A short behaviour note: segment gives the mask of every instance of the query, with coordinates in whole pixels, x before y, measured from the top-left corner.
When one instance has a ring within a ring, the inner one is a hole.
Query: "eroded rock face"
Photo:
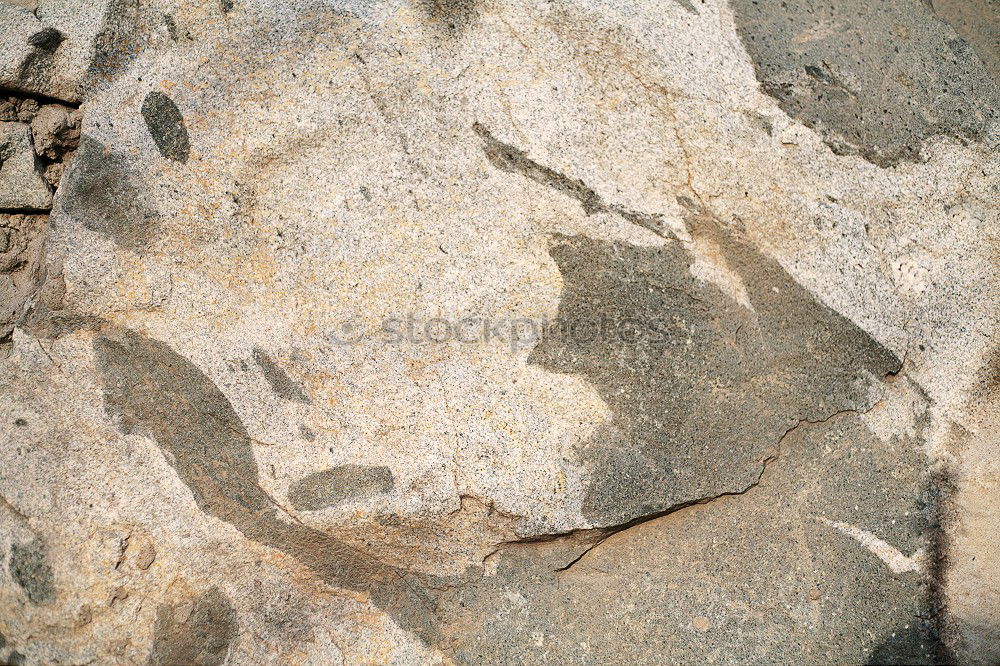
[[[919,159],[922,145],[931,136],[947,135],[968,140],[987,140],[996,127],[1000,96],[996,69],[985,43],[978,50],[963,37],[963,33],[975,42],[995,29],[995,18],[985,4],[970,11],[987,25],[979,31],[959,29],[959,36],[934,13],[940,3],[940,15],[963,19],[949,4],[914,0],[890,3],[797,1],[783,4],[736,0],[733,4],[739,32],[752,58],[763,90],[777,100],[784,111],[820,133],[836,153],[857,154],[881,166]]]
[[[155,663],[789,663],[991,663],[998,603],[970,581],[995,571],[983,534],[989,485],[991,355],[996,343],[1000,167],[989,41],[963,8],[900,0],[876,6],[705,2],[273,2],[265,0],[88,3],[72,30],[64,2],[39,0],[37,9],[5,8],[11,71],[0,70],[0,115],[49,199],[32,206],[20,190],[0,216],[0,337],[0,635],[0,661]],[[0,192],[16,183],[0,164]]]
[[[22,123],[6,122],[0,124],[0,183],[0,209],[25,209],[44,210],[51,207],[52,193],[44,178],[43,171],[32,148],[32,137],[29,127]]]

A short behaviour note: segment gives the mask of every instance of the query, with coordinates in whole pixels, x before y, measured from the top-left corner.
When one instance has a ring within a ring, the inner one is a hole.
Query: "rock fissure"
[[[613,536],[668,516],[692,507],[704,505],[722,498],[744,495],[761,484],[770,466],[779,458],[784,442],[801,428],[828,423],[837,418],[851,414],[866,414],[876,409],[884,403],[884,396],[866,408],[838,410],[821,419],[799,419],[784,431],[773,447],[774,451],[761,461],[761,469],[755,480],[741,489],[719,493],[676,504],[666,509],[643,515],[619,524],[605,527],[575,529],[563,532],[533,535],[525,538],[507,541],[498,544],[483,558],[483,562],[511,546],[550,543],[554,541],[569,540],[591,541],[585,548],[566,564],[554,570],[558,573],[569,571],[589,554]],[[905,354],[904,359],[895,370],[888,371],[883,381],[892,382],[905,372]]]

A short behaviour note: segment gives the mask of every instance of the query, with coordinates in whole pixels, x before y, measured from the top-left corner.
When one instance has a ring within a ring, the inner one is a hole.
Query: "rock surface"
[[[0,341],[0,662],[57,663],[995,663],[1000,657],[1000,555],[995,544],[1000,265],[1000,102],[990,4],[911,1],[765,4],[739,0],[518,2],[204,0],[81,3],[40,0],[35,10],[1,4],[0,126],[19,146],[17,170],[0,173]],[[49,199],[31,200],[23,163]]]
[[[21,208],[43,210],[50,209],[52,201],[52,193],[44,177],[43,171],[32,146],[32,135],[29,125],[13,122],[0,122],[0,209],[14,209]]]

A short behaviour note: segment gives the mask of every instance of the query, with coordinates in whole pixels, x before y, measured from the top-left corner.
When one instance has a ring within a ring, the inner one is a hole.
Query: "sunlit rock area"
[[[987,0],[0,0],[0,664],[313,664],[1000,664],[1000,5]]]

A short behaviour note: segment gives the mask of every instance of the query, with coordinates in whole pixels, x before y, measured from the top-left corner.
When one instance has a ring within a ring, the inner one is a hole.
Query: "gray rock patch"
[[[931,4],[936,15],[951,26],[976,53],[994,80],[1000,83],[1000,3],[995,0],[932,0]]]
[[[297,510],[314,511],[333,506],[356,498],[391,492],[395,486],[393,474],[387,466],[371,466],[350,464],[336,467],[311,474],[293,483],[288,496]]]
[[[871,3],[864,0],[847,0],[836,3],[802,0],[775,3],[752,0],[733,0],[737,29],[755,65],[762,90],[776,99],[784,112],[822,134],[827,144],[838,154],[858,154],[877,165],[887,167],[904,160],[917,161],[923,140],[938,134],[966,140],[981,140],[1000,112],[1000,90],[973,49],[955,49],[954,34],[934,14],[924,0]]]
[[[236,613],[228,598],[217,588],[213,587],[198,597],[188,615],[179,614],[177,607],[166,605],[160,607],[157,611],[153,645],[147,663],[151,666],[172,666],[182,664],[204,666],[219,666],[225,662],[231,644],[237,634],[238,627]]]
[[[580,374],[592,384],[615,413],[613,421],[601,428],[578,453],[593,475],[583,505],[584,515],[599,526],[615,525],[703,498],[743,491],[759,479],[763,463],[787,431],[801,421],[820,421],[839,411],[868,407],[871,386],[900,367],[898,359],[847,319],[821,304],[771,259],[714,228],[727,264],[743,278],[752,312],[713,285],[693,278],[689,269],[695,258],[678,244],[646,248],[576,236],[556,236],[550,251],[562,274],[564,285],[555,327],[545,333],[528,360],[554,372]]]
[[[163,157],[183,163],[187,161],[190,153],[190,147],[188,133],[184,123],[183,117],[175,103],[166,94],[156,91],[148,94],[145,99],[141,108],[141,114],[159,151]]]
[[[47,561],[47,548],[43,540],[36,540],[27,544],[12,544],[9,569],[12,576],[17,583],[24,591],[30,601],[35,604],[42,604],[52,601],[55,597],[53,572]]]

